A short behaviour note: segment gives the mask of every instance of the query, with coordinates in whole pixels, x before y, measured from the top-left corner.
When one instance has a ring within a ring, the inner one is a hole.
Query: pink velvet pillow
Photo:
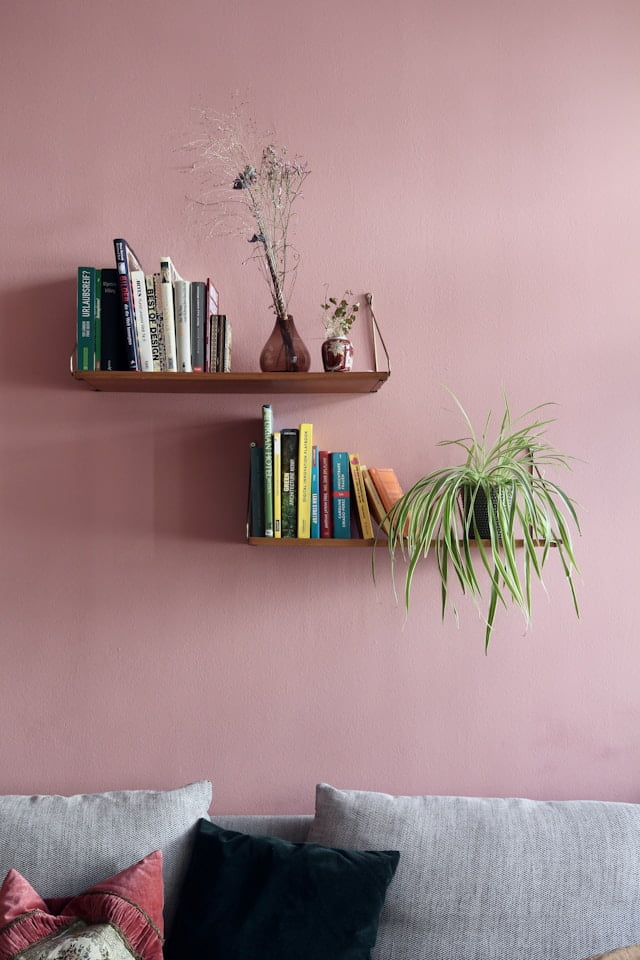
[[[111,878],[74,897],[43,900],[25,879],[16,870],[10,869],[0,889],[0,960],[8,960],[28,950],[26,957],[43,959],[62,955],[69,950],[68,940],[76,941],[75,950],[79,952],[78,940],[82,940],[83,956],[108,956],[118,960],[132,956],[149,960],[162,960],[163,926],[163,898],[162,853],[158,850]]]

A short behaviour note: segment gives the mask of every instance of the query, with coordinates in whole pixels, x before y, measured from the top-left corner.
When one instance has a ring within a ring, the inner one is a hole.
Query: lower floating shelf
[[[308,538],[283,538],[261,537],[248,537],[246,541],[250,546],[263,546],[280,548],[289,547],[322,548],[329,548],[333,547],[344,548],[373,547],[373,545],[386,546],[388,541],[384,538],[374,539]],[[469,545],[477,548],[479,541],[486,547],[490,547],[490,540],[470,541]],[[518,539],[513,542],[516,548],[524,547],[524,539]],[[544,547],[544,540],[534,540],[534,546]],[[437,542],[432,541],[429,547],[434,548]],[[551,542],[548,546],[557,547],[556,542]]]
[[[254,546],[265,546],[282,548],[287,547],[298,547],[327,548],[336,547],[343,548],[372,547],[375,541],[371,539],[313,538],[283,538],[261,537],[247,537],[247,544]]]

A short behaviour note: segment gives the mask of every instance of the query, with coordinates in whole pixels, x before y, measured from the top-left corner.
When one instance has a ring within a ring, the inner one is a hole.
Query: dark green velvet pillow
[[[312,843],[293,843],[275,838],[249,835],[223,829],[201,818],[172,929],[164,951],[167,960],[202,957],[212,960],[353,960],[368,960],[373,947],[386,891],[396,869],[400,854],[395,851],[356,851],[335,849]]]

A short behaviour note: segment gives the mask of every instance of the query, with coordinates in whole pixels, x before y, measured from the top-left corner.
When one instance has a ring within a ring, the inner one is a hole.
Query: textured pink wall
[[[70,792],[213,778],[218,811],[309,811],[316,781],[399,792],[640,799],[640,657],[634,598],[637,594],[640,241],[640,6],[633,0],[340,2],[245,4],[230,2],[10,0],[3,6],[0,330],[1,792]],[[463,606],[460,627],[440,624],[438,584],[431,566],[418,579],[409,621],[394,601],[384,554],[377,588],[371,582],[368,551],[266,552],[243,545],[247,442],[258,434],[260,402],[272,399],[280,426],[310,418],[323,445],[358,450],[367,463],[393,464],[405,486],[443,461],[436,442],[459,431],[443,386],[454,389],[478,421],[506,389],[517,412],[549,399],[560,403],[552,440],[582,460],[567,483],[583,506],[581,621],[575,620],[558,564],[548,571],[548,597],[536,591],[533,627],[526,636],[518,617],[501,614],[488,658],[476,612]],[[236,369],[253,368],[271,325],[266,291],[240,240],[206,241],[189,214],[181,146],[193,133],[191,107],[228,107],[234,90],[245,92],[260,126],[274,125],[289,148],[307,157],[313,170],[299,208],[297,242],[303,257],[292,309],[319,366],[322,288],[372,290],[392,359],[392,378],[377,396],[348,398],[92,395],[65,372],[74,337],[75,267],[82,262],[110,265],[113,236],[126,235],[148,267],[167,251],[187,276],[216,275],[234,323]]]

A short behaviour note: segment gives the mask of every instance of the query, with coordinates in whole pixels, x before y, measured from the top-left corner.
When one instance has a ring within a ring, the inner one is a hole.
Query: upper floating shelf
[[[264,373],[260,372],[230,373],[178,373],[119,371],[72,371],[72,376],[94,390],[109,392],[247,394],[360,394],[377,392],[390,376],[388,371],[354,371],[346,373],[311,372],[307,373]]]

